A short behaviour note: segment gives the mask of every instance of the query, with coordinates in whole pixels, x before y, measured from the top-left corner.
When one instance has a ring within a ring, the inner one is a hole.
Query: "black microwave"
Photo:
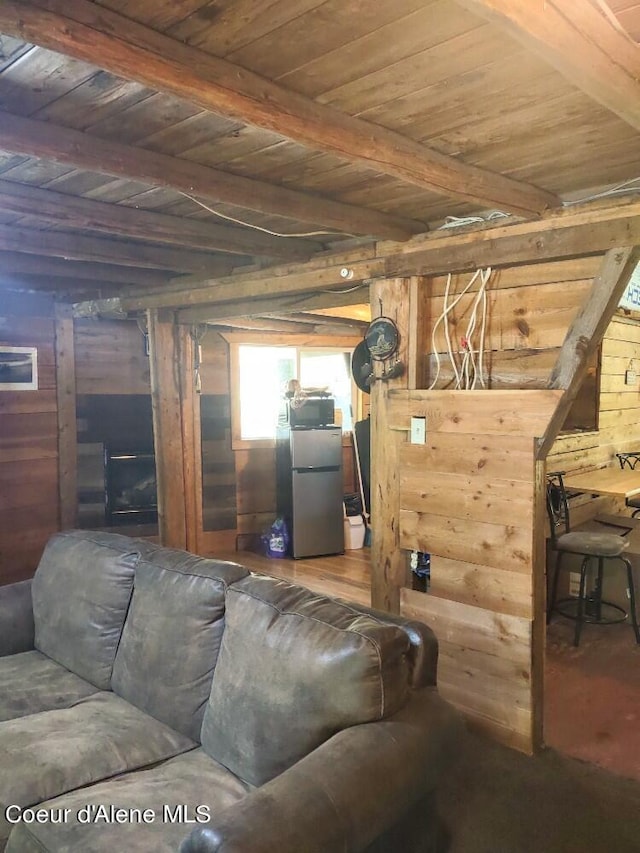
[[[286,417],[287,423],[291,426],[316,426],[333,425],[335,421],[335,402],[333,397],[308,397],[292,405],[292,401],[287,401],[286,408]]]

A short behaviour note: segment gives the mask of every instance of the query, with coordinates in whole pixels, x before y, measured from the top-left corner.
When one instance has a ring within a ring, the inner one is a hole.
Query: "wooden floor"
[[[217,553],[216,557],[241,563],[253,571],[289,580],[304,586],[318,593],[325,594],[368,606],[371,598],[370,565],[370,550],[368,547],[356,550],[350,550],[341,555],[303,559],[274,559],[249,551]]]

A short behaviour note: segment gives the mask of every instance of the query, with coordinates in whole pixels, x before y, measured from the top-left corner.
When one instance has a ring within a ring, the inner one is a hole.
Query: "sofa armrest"
[[[34,624],[31,591],[31,579],[21,582],[0,587],[0,657],[31,650],[34,648]]]
[[[340,732],[286,771],[212,819],[210,826],[196,829],[181,844],[180,853],[299,853],[325,853],[339,850],[362,851],[379,836],[402,820],[413,805],[434,790],[453,755],[462,730],[460,718],[432,687],[414,691],[405,708],[388,720],[351,727]]]

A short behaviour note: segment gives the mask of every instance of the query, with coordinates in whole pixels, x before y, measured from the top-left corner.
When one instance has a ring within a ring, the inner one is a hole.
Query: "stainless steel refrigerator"
[[[319,556],[344,552],[342,450],[342,433],[340,427],[330,426],[313,427],[281,427],[278,432],[276,463],[277,473],[278,513],[285,517],[290,535],[289,553],[295,558]]]

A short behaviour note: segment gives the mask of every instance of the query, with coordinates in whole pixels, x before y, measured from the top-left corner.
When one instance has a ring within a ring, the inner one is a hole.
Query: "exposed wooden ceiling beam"
[[[369,299],[369,294],[363,289],[360,301],[352,305],[346,306],[334,306],[314,309],[314,314],[337,318],[346,318],[364,323],[366,325],[370,324],[372,318],[371,305]]]
[[[137,296],[130,294],[122,296],[129,310],[141,310],[153,302],[158,307],[182,307],[207,304],[214,304],[246,299],[263,299],[269,296],[282,296],[290,294],[315,293],[326,288],[337,289],[345,286],[341,275],[342,265],[331,266],[321,269],[305,269],[304,265],[298,265],[297,271],[290,270],[282,276],[272,267],[273,273],[265,275],[261,272],[244,276],[229,276],[211,281],[210,286],[190,289],[176,287],[165,293],[146,294],[141,292]],[[353,274],[350,286],[369,279],[385,277],[386,259],[373,257],[368,260],[358,261],[349,266]]]
[[[6,272],[0,268],[0,287],[12,290],[50,292],[58,296],[63,296],[68,300],[78,301],[88,299],[103,298],[115,296],[121,291],[122,285],[90,279],[71,279],[54,276],[28,276]]]
[[[223,328],[238,329],[254,331],[299,334],[305,334],[315,330],[315,326],[312,324],[267,318],[256,319],[250,318],[239,318],[222,321],[221,323],[214,322],[207,323],[214,328],[218,327]]]
[[[466,8],[503,27],[527,48],[536,52],[571,82],[593,99],[617,115],[632,127],[640,131],[640,47],[616,28],[602,10],[589,0],[547,0],[543,3],[530,0],[458,0]]]
[[[0,31],[97,65],[112,73],[188,100],[206,109],[274,132],[304,145],[330,153],[443,195],[450,195],[526,215],[538,214],[559,202],[555,196],[536,187],[463,163],[387,129],[348,115],[330,106],[321,104],[227,61],[212,56],[85,0],[40,0],[40,4],[7,0],[0,5]]]
[[[355,333],[361,333],[368,328],[370,323],[345,317],[331,316],[304,311],[305,312],[293,312],[287,315],[274,313],[270,313],[266,316],[276,319],[288,319],[288,320],[314,324],[319,327],[325,326],[340,327],[343,332],[347,329],[351,330]]]
[[[351,284],[377,278],[391,278],[418,275],[426,276],[469,271],[488,266],[496,268],[602,253],[623,243],[640,243],[640,201],[628,200],[614,205],[586,205],[545,216],[540,220],[473,229],[464,233],[432,233],[402,246],[395,244],[378,244],[368,257],[348,264]],[[248,273],[239,273],[210,282],[208,286],[195,287],[191,276],[188,284],[172,286],[172,292],[147,294],[130,290],[122,296],[122,303],[129,310],[138,310],[153,306],[183,308],[199,305],[214,306],[219,303],[239,302],[279,295],[313,293],[320,290],[344,287],[344,263],[340,264],[336,262],[319,270],[313,263],[275,267]]]
[[[136,147],[97,138],[86,133],[0,111],[0,149],[13,153],[31,156],[83,169],[141,182],[214,202],[221,202],[269,215],[273,214],[335,230],[340,233],[372,236],[401,241],[426,230],[425,224],[273,185],[265,182],[232,174],[185,160]],[[0,17],[4,7],[0,3]]]
[[[158,288],[169,282],[169,272],[156,270],[68,260],[52,257],[39,257],[35,255],[18,252],[0,252],[0,269],[5,273],[28,276],[57,277],[68,280],[70,287],[75,279],[100,281],[124,285],[135,285],[148,288]],[[180,281],[171,276],[172,282]]]
[[[315,309],[326,307],[337,307],[356,304],[369,299],[368,287],[364,287],[344,293],[297,294],[297,295],[239,302],[229,305],[202,306],[180,310],[175,313],[176,322],[189,324],[209,321],[214,322],[223,322],[225,318],[244,317],[258,317],[274,313],[284,314],[290,310]]]
[[[610,218],[602,218],[598,215],[573,218],[569,215],[549,219],[544,230],[528,230],[517,225],[484,231],[481,239],[461,241],[448,247],[435,241],[414,253],[387,257],[386,274],[390,277],[418,274],[421,269],[424,275],[431,275],[473,270],[479,267],[491,266],[495,268],[602,253],[625,242],[640,242],[640,218],[636,204],[628,208],[622,207]]]
[[[213,255],[194,251],[182,251],[171,248],[121,241],[50,231],[44,231],[8,226],[0,226],[0,251],[18,252],[76,260],[146,268],[169,269],[178,271],[199,272],[210,275],[217,275],[220,270],[228,271],[229,263],[226,255],[222,260]]]
[[[186,218],[83,198],[0,179],[0,210],[53,222],[61,226],[75,227],[130,238],[213,251],[244,255],[263,255],[271,257],[305,259],[323,248],[319,243],[297,239],[275,238],[260,232]]]

